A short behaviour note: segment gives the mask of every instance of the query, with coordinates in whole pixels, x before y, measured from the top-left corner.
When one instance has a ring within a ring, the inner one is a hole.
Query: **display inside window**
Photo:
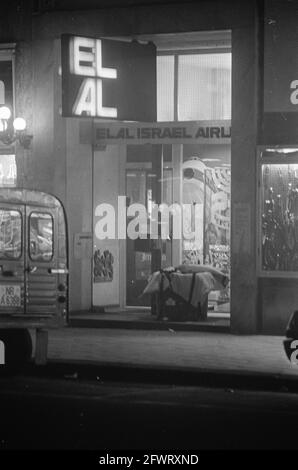
[[[228,162],[221,165],[222,159],[207,159],[203,160],[193,157],[183,163],[183,202],[192,206],[193,210],[183,221],[185,231],[183,239],[183,263],[190,264],[200,264],[209,265],[216,268],[230,276],[230,209],[231,187],[231,170]],[[209,295],[209,303],[214,301],[216,305],[221,305],[220,309],[223,310],[223,304],[228,305],[230,297],[230,287],[215,294]],[[195,231],[196,236],[192,239],[184,236]]]
[[[31,259],[37,261],[46,261],[50,260],[53,256],[53,220],[50,214],[34,212],[30,214],[29,223],[29,250]]]
[[[298,272],[298,163],[285,163],[281,161],[280,163],[264,163],[261,167],[261,263],[262,271],[281,272]]]
[[[0,257],[5,259],[16,259],[21,256],[22,248],[21,225],[22,221],[20,212],[14,210],[0,209]]]
[[[216,166],[212,168],[208,167],[199,159],[193,158],[184,162],[183,169],[183,202],[193,206],[193,211],[189,214],[189,218],[185,217],[184,224],[185,233],[191,233],[196,229],[196,235],[195,239],[183,237],[183,252],[184,262],[198,264],[208,264],[229,273],[230,254],[230,166]]]

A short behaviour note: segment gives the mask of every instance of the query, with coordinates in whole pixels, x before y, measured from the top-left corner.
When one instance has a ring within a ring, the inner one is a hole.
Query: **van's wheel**
[[[0,340],[4,343],[5,355],[5,364],[0,366],[0,374],[4,375],[12,373],[17,373],[21,372],[24,367],[30,360],[32,356],[32,341],[30,333],[27,329],[0,329]]]

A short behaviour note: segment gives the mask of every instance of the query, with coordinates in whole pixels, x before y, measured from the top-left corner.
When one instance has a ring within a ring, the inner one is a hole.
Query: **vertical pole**
[[[182,171],[182,154],[183,146],[180,144],[172,144],[172,153],[173,175],[173,203],[182,204],[183,202],[183,195],[182,188],[183,184]],[[181,239],[172,239],[172,254],[173,252],[172,262],[173,266],[178,266],[182,261],[182,232],[181,235]]]
[[[119,242],[119,270],[120,274],[119,279],[119,300],[120,308],[124,309],[126,305],[126,285],[127,281],[126,258],[126,245],[127,241],[120,239]],[[119,195],[126,195],[126,171],[127,149],[127,145],[123,144],[119,146]]]
[[[152,189],[152,199],[156,204],[161,205],[162,190],[161,192],[162,178],[163,159],[162,156],[162,145],[152,145],[152,173],[156,175]],[[153,272],[161,269],[162,261],[162,242],[160,238],[157,240],[151,240],[151,271]]]

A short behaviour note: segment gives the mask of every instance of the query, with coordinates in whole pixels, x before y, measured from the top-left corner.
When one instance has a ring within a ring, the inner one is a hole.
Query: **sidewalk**
[[[107,328],[130,329],[153,330],[166,330],[173,329],[176,331],[209,331],[223,333],[228,333],[230,329],[230,314],[209,312],[207,320],[201,321],[187,321],[179,322],[158,320],[151,313],[151,309],[140,308],[123,310],[114,308],[104,313],[89,313],[85,311],[71,312],[69,319],[70,326],[80,328]]]
[[[146,369],[156,369],[162,371],[179,371],[197,373],[208,372],[234,374],[263,374],[278,377],[293,379],[298,379],[298,366],[293,365],[287,360],[283,347],[283,337],[271,336],[239,336],[222,333],[176,331],[172,329],[164,331],[109,329],[67,328],[49,331],[49,349],[48,354],[49,362],[57,362],[106,366],[134,367]]]

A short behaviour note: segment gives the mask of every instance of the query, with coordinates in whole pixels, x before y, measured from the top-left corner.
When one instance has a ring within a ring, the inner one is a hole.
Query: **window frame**
[[[0,254],[0,258],[1,260],[10,261],[17,261],[21,259],[23,254],[23,215],[21,211],[17,209],[12,209],[5,207],[0,207],[0,211],[13,212],[15,212],[19,214],[20,215],[21,225],[21,247],[19,256],[15,257],[7,257],[1,256],[1,251]]]
[[[45,212],[39,212],[35,210],[32,210],[28,215],[28,257],[29,257],[31,261],[35,262],[48,263],[52,261],[54,257],[54,245],[55,235],[54,231],[55,231],[54,219],[53,215],[49,212],[43,211]],[[48,259],[36,259],[32,258],[31,253],[30,245],[31,239],[30,231],[31,225],[30,221],[31,221],[32,214],[43,215],[49,215],[52,223],[52,246],[51,257]]]
[[[256,269],[257,277],[261,279],[275,278],[276,279],[298,279],[298,271],[282,270],[269,270],[263,269],[262,260],[262,217],[263,209],[262,205],[263,199],[263,193],[262,166],[275,164],[280,165],[285,164],[287,165],[294,164],[298,165],[298,159],[297,152],[294,152],[298,147],[294,145],[281,145],[277,146],[269,145],[262,145],[258,146],[256,151],[257,159],[257,220],[256,229],[257,233],[256,240],[257,238],[256,249],[256,260],[257,258]],[[289,149],[293,151],[292,156],[291,153],[278,155],[279,152],[284,150]],[[265,156],[263,155],[266,150],[270,150],[276,153],[271,156]]]

